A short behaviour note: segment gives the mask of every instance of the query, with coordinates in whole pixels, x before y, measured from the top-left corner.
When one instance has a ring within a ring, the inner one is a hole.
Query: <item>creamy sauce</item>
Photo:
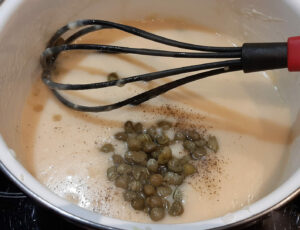
[[[150,218],[143,213],[134,211],[127,202],[123,201],[122,190],[114,187],[113,183],[106,179],[106,170],[112,163],[109,154],[99,153],[98,146],[106,142],[113,142],[118,152],[124,151],[125,147],[112,138],[113,134],[121,130],[122,124],[127,120],[139,121],[149,125],[163,117],[217,135],[221,150],[199,166],[200,174],[188,179],[183,186],[185,213],[179,217],[166,216],[160,223],[180,223],[197,221],[224,215],[248,205],[270,192],[274,187],[286,161],[290,119],[290,112],[275,89],[269,76],[264,73],[249,74],[244,75],[241,71],[212,77],[191,83],[171,91],[137,107],[128,106],[114,111],[103,113],[85,113],[73,111],[61,105],[39,80],[34,86],[24,109],[22,125],[22,135],[24,154],[19,157],[29,171],[42,183],[59,195],[83,207],[111,217],[138,222],[151,222]],[[59,64],[56,79],[61,82],[80,83],[103,81],[109,72],[117,72],[121,77],[210,61],[195,59],[179,59],[125,55],[112,56],[83,52],[65,53],[58,61]],[[137,23],[136,26],[151,30],[158,34],[181,41],[218,46],[230,46],[240,43],[232,38],[184,23],[149,20]],[[116,101],[179,77],[178,76],[153,82],[129,84],[123,87],[114,87],[98,90],[69,92],[68,96],[79,103],[95,105]],[[118,45],[141,47],[166,48],[162,46],[120,33],[103,31],[89,35],[77,42],[84,43],[110,43]],[[179,151],[178,146],[173,149]]]

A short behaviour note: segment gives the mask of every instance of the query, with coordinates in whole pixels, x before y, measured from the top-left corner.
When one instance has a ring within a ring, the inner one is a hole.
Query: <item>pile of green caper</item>
[[[170,139],[165,132],[170,129],[176,129],[170,121],[162,120],[147,129],[140,122],[136,123],[129,121],[125,122],[124,127],[124,131],[116,133],[114,137],[118,140],[126,143],[127,147],[124,157],[119,154],[113,153],[112,158],[114,165],[107,169],[107,178],[115,183],[116,186],[124,189],[123,196],[125,201],[131,202],[132,209],[145,211],[153,221],[158,221],[164,218],[166,212],[172,216],[180,216],[184,211],[182,200],[183,194],[179,187],[183,183],[185,178],[197,172],[193,161],[199,160],[209,152],[217,152],[219,147],[215,136],[209,136],[206,138],[194,130],[184,130],[176,131],[173,139]],[[180,142],[188,154],[180,158],[174,157],[172,154],[171,144]],[[103,152],[115,152],[113,145],[109,143],[105,143],[99,150]]]

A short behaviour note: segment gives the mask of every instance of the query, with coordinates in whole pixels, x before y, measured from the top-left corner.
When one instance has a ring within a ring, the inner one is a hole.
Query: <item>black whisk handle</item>
[[[242,56],[241,60],[243,69],[245,73],[251,72],[268,70],[275,69],[287,68],[291,72],[296,71],[300,71],[300,36],[289,37],[287,43],[245,43],[242,47]]]
[[[287,59],[288,53],[287,43],[245,43],[242,47],[242,68],[245,73],[275,69],[287,68],[288,63]]]

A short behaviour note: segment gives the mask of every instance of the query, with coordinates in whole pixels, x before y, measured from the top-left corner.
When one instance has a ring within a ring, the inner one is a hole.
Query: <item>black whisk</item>
[[[147,32],[137,28],[112,22],[100,20],[79,20],[70,23],[61,28],[53,35],[41,57],[41,62],[43,70],[42,77],[43,82],[51,89],[54,94],[62,103],[71,108],[76,110],[90,112],[97,112],[110,111],[128,105],[138,105],[148,100],[175,88],[188,83],[211,76],[224,73],[243,70],[245,73],[250,72],[284,68],[288,67],[290,71],[300,71],[300,37],[290,37],[287,43],[246,43],[241,47],[219,47],[205,46],[186,43],[170,39]],[[95,50],[100,53],[118,54],[121,53],[179,58],[213,58],[230,59],[224,61],[214,62],[177,68],[143,74],[117,80],[87,84],[65,84],[54,82],[51,77],[55,62],[59,54],[70,50]],[[60,94],[58,90],[82,90],[95,89],[125,84],[138,81],[149,81],[174,75],[203,70],[208,70],[173,81],[162,85],[140,94],[112,104],[97,106],[87,106],[75,104]],[[134,48],[96,44],[72,44],[73,41],[82,36],[91,32],[105,29],[117,29],[159,43],[188,50],[199,51],[197,52],[177,52],[161,50],[138,48]],[[62,37],[67,31],[80,28],[83,27],[66,38]]]

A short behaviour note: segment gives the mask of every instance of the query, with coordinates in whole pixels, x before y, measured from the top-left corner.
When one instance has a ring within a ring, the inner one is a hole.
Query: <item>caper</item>
[[[194,142],[195,143],[197,147],[204,147],[207,143],[205,139],[202,138]]]
[[[126,121],[124,125],[124,129],[126,133],[134,133],[134,127],[132,121]]]
[[[156,151],[151,152],[151,156],[155,159],[159,159],[158,158],[161,153],[161,150],[159,149],[154,150]]]
[[[118,187],[125,189],[127,189],[128,185],[129,178],[127,177],[129,176],[124,175],[120,175],[122,176],[117,177],[115,181],[115,185]]]
[[[139,180],[142,184],[142,180],[143,181],[147,179],[149,175],[149,170],[148,172],[147,168],[140,166],[134,165],[132,170],[132,174],[135,179],[135,180]]]
[[[158,196],[162,197],[166,197],[170,195],[172,193],[172,189],[168,186],[159,186],[158,188],[157,186],[157,190],[156,188]]]
[[[149,171],[153,172],[157,172],[158,166],[158,164],[156,160],[152,158],[148,160],[147,163],[147,167]]]
[[[147,162],[147,155],[146,153],[142,151],[137,151],[139,152],[134,152],[133,156],[133,160],[136,164],[140,164],[146,166]]]
[[[111,181],[113,181],[118,177],[117,168],[116,166],[113,166],[107,169],[107,178]]]
[[[183,214],[184,210],[183,206],[182,206],[181,202],[175,201],[174,201],[169,209],[168,213],[170,214],[168,215],[175,216],[179,216]]]
[[[159,165],[158,169],[158,173],[162,174],[160,175],[165,175],[168,171],[167,167],[163,165]]]
[[[143,189],[143,187],[140,181],[139,181],[133,180],[135,181],[131,181],[128,185],[128,190],[135,192],[141,192]]]
[[[172,123],[168,121],[164,120],[161,120],[157,122],[157,126],[163,129],[163,130],[167,130],[171,128],[172,127]]]
[[[133,174],[130,174],[125,176],[129,177],[128,178],[128,183],[129,183],[135,180],[135,178],[131,175]]]
[[[158,221],[164,218],[165,214],[165,212],[163,208],[162,208],[154,207],[156,208],[152,208],[149,215],[150,215],[150,218],[154,221]]]
[[[137,198],[137,193],[132,191],[127,190],[123,192],[123,197],[125,201],[129,201],[129,202],[136,198]]]
[[[129,165],[125,163],[120,164],[117,168],[117,170],[118,174],[122,175],[131,173],[132,171],[132,167]]]
[[[161,154],[165,154],[169,156],[171,155],[172,157],[172,151],[170,147],[168,146],[164,146],[161,151]]]
[[[168,162],[172,157],[172,152],[170,147],[169,146],[165,146],[161,151],[160,155],[158,157],[158,164],[164,164],[168,163]]]
[[[138,197],[138,198],[133,199],[131,202],[131,206],[136,210],[143,210],[145,206],[144,202],[145,203],[143,198]]]
[[[215,136],[209,136],[208,139],[207,144],[208,148],[209,148],[216,153],[218,151],[219,147],[218,141],[217,140]]]
[[[171,185],[178,185],[182,184],[184,178],[183,176],[173,172],[167,172],[164,177],[164,181]]]
[[[163,145],[165,145],[169,143],[169,139],[168,136],[163,133],[162,134],[156,135],[155,140],[158,144]]]
[[[119,165],[125,162],[124,161],[124,160],[122,156],[118,154],[113,154],[112,158],[115,165]]]
[[[143,129],[144,129],[142,124],[139,122],[135,124],[134,127],[134,131],[139,134],[143,133]]]
[[[157,146],[154,142],[150,141],[152,142],[145,142],[143,146],[143,151],[147,153],[151,153],[156,150]]]
[[[147,134],[149,134],[153,141],[154,141],[157,134],[156,128],[153,126],[147,129]]]
[[[129,163],[134,163],[143,165],[145,164],[146,166],[147,158],[147,154],[141,151],[127,151],[125,154],[125,160]]]
[[[143,133],[139,134],[136,136],[136,139],[142,143],[142,144],[149,143],[147,142],[151,143],[152,141],[151,137],[150,136],[150,135]]]
[[[154,174],[150,176],[150,180],[149,180],[152,185],[156,187],[161,185],[163,183],[163,179],[162,175],[158,174]]]
[[[129,137],[127,140],[128,149],[130,150],[137,151],[142,149],[142,143],[135,137]]]
[[[142,192],[138,192],[137,194],[137,198],[141,198],[145,200],[146,199],[146,195]]]
[[[107,76],[107,81],[111,81],[118,80],[119,79],[119,75],[118,77],[117,73],[113,72],[111,73]]]
[[[174,172],[181,172],[183,169],[182,165],[180,160],[176,158],[173,158],[169,160],[168,163],[168,169]]]
[[[192,160],[190,155],[187,155],[183,156],[180,160],[181,163],[183,166],[186,162],[187,163]]]
[[[146,205],[152,208],[157,207],[163,207],[163,203],[162,198],[161,198],[158,196],[149,196],[151,197],[147,197],[145,201]]]
[[[198,147],[192,151],[191,154],[192,159],[196,160],[200,159],[207,154],[207,150],[203,147]]]
[[[176,132],[174,136],[174,140],[177,141],[181,141],[185,140],[185,136],[184,133],[183,133],[179,131],[180,132]]]
[[[188,176],[194,174],[196,171],[196,169],[193,165],[189,163],[185,163],[183,166],[183,172],[184,176]]]
[[[118,140],[122,141],[126,141],[128,137],[128,134],[124,132],[119,132],[115,134],[114,137]]]
[[[200,139],[200,134],[194,130],[190,130],[186,132],[186,137],[188,140],[195,141]]]
[[[187,140],[183,142],[183,147],[190,152],[194,151],[194,150],[196,147],[195,143],[189,140]]]
[[[115,151],[114,150],[114,148],[112,144],[108,143],[104,144],[100,149],[100,151],[106,153]]]
[[[178,201],[178,202],[182,203],[183,198],[183,194],[181,190],[177,187],[174,192],[173,195],[173,199],[174,201]]]
[[[143,189],[144,193],[148,196],[154,195],[155,193],[155,187],[153,185],[147,184],[146,184]]]

